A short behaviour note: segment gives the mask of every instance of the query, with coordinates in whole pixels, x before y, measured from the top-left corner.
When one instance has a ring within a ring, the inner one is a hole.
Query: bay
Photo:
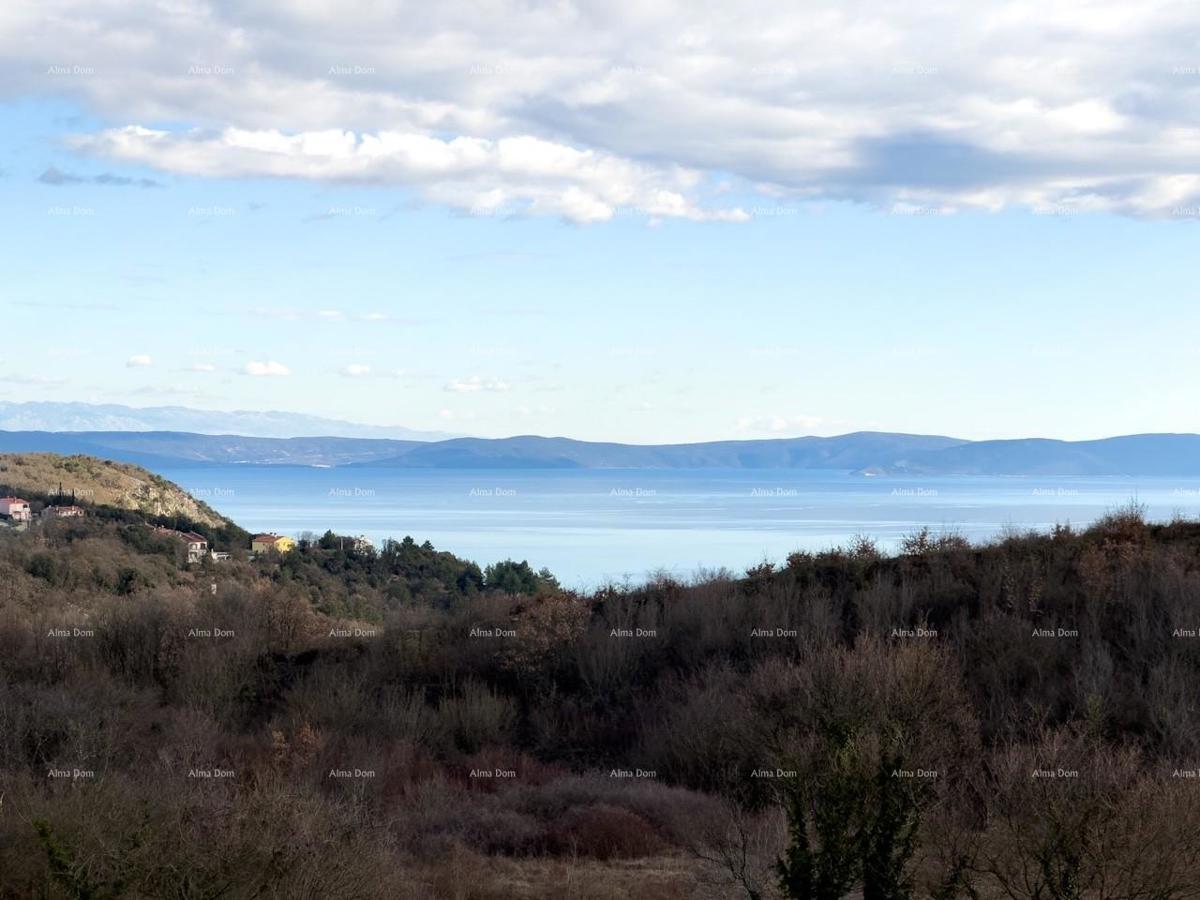
[[[819,550],[844,544],[859,534],[873,537],[886,551],[895,549],[903,537],[924,527],[977,540],[993,539],[1006,529],[1047,530],[1057,522],[1081,526],[1132,501],[1142,503],[1151,519],[1200,516],[1200,480],[1153,478],[1057,477],[866,477],[839,472],[788,469],[474,470],[342,468],[208,465],[160,469],[160,473],[251,532],[270,531],[295,536],[305,531],[365,535],[375,542],[407,535],[483,565],[505,558],[526,559],[536,567],[548,567],[565,585],[586,590],[609,582],[640,581],[660,570],[681,578],[723,566],[737,572],[765,560],[782,563],[793,550]]]

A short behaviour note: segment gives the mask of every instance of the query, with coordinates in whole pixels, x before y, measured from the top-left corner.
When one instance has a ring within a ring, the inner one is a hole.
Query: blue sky
[[[1050,98],[1015,80],[972,87],[976,105],[962,107],[941,60],[892,70],[876,91],[904,76],[907,109],[880,134],[857,134],[857,169],[838,164],[785,171],[790,147],[814,158],[866,108],[835,95],[810,109],[782,84],[733,88],[731,98],[785,105],[765,134],[724,130],[683,113],[656,139],[638,97],[612,96],[612,77],[638,79],[663,102],[694,83],[660,60],[661,72],[606,61],[605,101],[587,106],[588,80],[544,76],[532,87],[518,70],[497,94],[450,87],[431,100],[414,44],[386,85],[307,91],[266,37],[318,23],[239,23],[276,57],[239,60],[215,96],[209,80],[143,89],[132,74],[87,63],[79,76],[50,75],[31,57],[0,103],[0,235],[6,258],[0,321],[10,351],[0,363],[0,400],[52,400],[298,411],[358,421],[495,436],[527,432],[640,442],[830,434],[866,428],[975,437],[1084,437],[1144,431],[1200,431],[1194,392],[1200,371],[1194,175],[1164,149],[1196,96],[1184,74],[1140,99],[1158,113],[1138,113],[1117,93]],[[1008,111],[946,135],[930,134],[929,121],[988,101]],[[1099,68],[1108,34],[1080,36],[1077,58]],[[999,126],[1007,123],[1047,140],[1035,155]],[[407,116],[415,120],[368,154],[366,139]],[[766,61],[756,76],[818,77]],[[258,90],[265,96],[220,108],[218,99]],[[400,112],[436,100],[454,113]],[[472,69],[500,81],[506,62]],[[357,129],[346,148],[327,128]],[[777,147],[771,130],[792,130]]]

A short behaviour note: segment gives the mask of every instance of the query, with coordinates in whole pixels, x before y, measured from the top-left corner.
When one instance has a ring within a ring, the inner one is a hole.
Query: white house
[[[30,522],[32,515],[28,501],[20,498],[11,497],[0,497],[0,517],[8,518],[15,522]]]
[[[183,532],[162,527],[155,528],[155,533],[165,537],[172,537],[184,542],[187,548],[187,563],[198,563],[208,554],[208,546],[207,541],[203,536],[193,532]]]

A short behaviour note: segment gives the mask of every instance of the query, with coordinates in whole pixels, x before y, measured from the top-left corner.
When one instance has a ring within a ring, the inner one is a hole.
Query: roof
[[[267,542],[274,543],[279,541],[285,539],[283,536],[272,534],[260,534],[252,537],[252,542]]]
[[[202,535],[192,532],[183,532],[161,526],[156,526],[154,530],[157,534],[180,538],[190,543],[195,542],[207,543],[207,539]]]
[[[28,504],[29,501],[23,499],[18,497],[8,496],[10,497],[0,497],[0,502],[15,503],[21,503]]]

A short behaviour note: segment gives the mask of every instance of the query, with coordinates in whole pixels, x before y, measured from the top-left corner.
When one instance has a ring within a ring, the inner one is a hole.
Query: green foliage
[[[545,591],[557,589],[560,585],[546,567],[536,572],[525,559],[519,562],[508,559],[488,566],[484,572],[484,583],[488,589],[499,590],[511,595],[523,594],[534,595]]]
[[[46,854],[50,879],[61,888],[73,900],[112,900],[133,895],[128,883],[128,871],[132,866],[132,858],[148,839],[148,828],[145,819],[122,839],[114,843],[111,852],[111,877],[102,879],[91,874],[87,865],[77,859],[77,855],[54,830],[47,820],[34,820],[33,825],[38,842]]]
[[[882,763],[873,780],[862,776],[844,755],[849,748],[844,746],[828,770],[819,774],[812,786],[793,786],[788,792],[785,805],[789,826],[789,846],[777,864],[779,883],[786,896],[803,900],[839,900],[861,883],[863,900],[905,900],[912,896],[912,878],[908,867],[915,850],[919,811],[916,795],[894,776],[890,764]]]
[[[145,583],[141,577],[138,569],[131,567],[124,567],[119,571],[115,588],[115,592],[121,596],[127,596],[135,592],[139,587],[144,586]]]
[[[879,645],[863,647],[860,662],[816,663],[818,677],[808,684],[816,692],[801,699],[801,706],[816,701],[817,715],[803,744],[785,795],[791,845],[778,864],[779,881],[787,896],[815,900],[838,900],[860,885],[864,900],[907,900],[913,895],[913,874],[910,868],[917,844],[922,811],[935,799],[930,784],[914,769],[906,769],[915,754],[945,762],[955,752],[954,717],[923,709],[934,659],[924,649],[910,648],[890,663],[875,660]]]
[[[38,840],[46,854],[50,879],[65,891],[72,900],[108,900],[119,897],[122,893],[119,887],[114,890],[106,889],[104,885],[95,883],[89,878],[84,867],[76,862],[72,853],[62,840],[54,833],[50,824],[42,819],[33,823]]]
[[[31,556],[26,566],[26,571],[34,577],[42,579],[52,584],[56,584],[56,575],[58,568],[55,558],[51,554],[44,552],[40,552]]]
[[[908,866],[916,848],[917,830],[920,818],[919,793],[910,780],[895,777],[894,773],[903,767],[904,761],[898,753],[882,759],[875,780],[867,822],[863,832],[863,900],[908,900],[913,891],[912,878]]]
[[[864,837],[867,831],[866,813],[869,797],[856,770],[853,735],[843,734],[833,737],[823,757],[790,787],[786,809],[789,819],[790,847],[779,863],[780,884],[787,896],[804,900],[837,900],[847,894],[859,880],[863,871]]]
[[[814,855],[808,835],[809,828],[804,801],[799,791],[792,789],[785,794],[785,809],[787,814],[789,843],[784,855],[776,864],[780,887],[787,898],[811,898],[816,896],[816,884]]]

